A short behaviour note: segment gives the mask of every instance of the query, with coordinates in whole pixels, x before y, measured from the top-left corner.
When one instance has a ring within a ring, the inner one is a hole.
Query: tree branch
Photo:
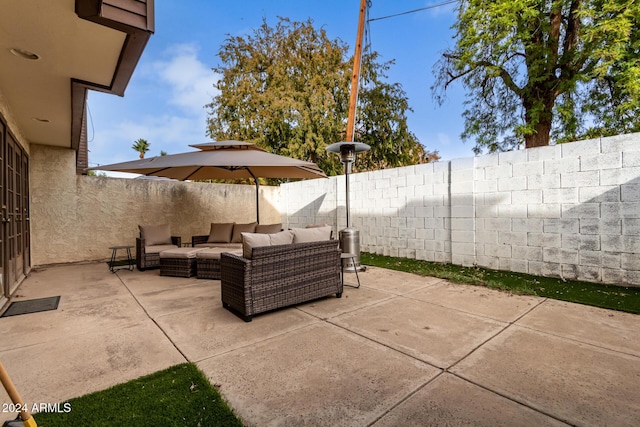
[[[580,19],[577,12],[581,4],[581,0],[573,0],[570,7],[569,14],[567,18],[567,26],[563,46],[563,52],[558,65],[562,70],[562,79],[572,79],[584,64],[584,61],[575,62],[576,54],[574,50],[578,45],[578,40],[580,33]]]
[[[479,68],[494,69],[499,72],[499,76],[507,87],[515,93],[518,97],[522,98],[523,94],[523,90],[515,82],[507,70],[489,61],[478,61],[468,63],[469,68],[456,75],[455,75],[449,71],[447,74],[450,78],[444,84],[445,91],[448,86],[456,80],[469,74],[475,71]],[[461,56],[446,53],[442,55],[449,60],[459,60]]]

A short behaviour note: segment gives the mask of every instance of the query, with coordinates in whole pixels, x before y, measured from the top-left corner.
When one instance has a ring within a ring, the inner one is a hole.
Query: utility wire
[[[375,18],[368,19],[367,22],[369,22],[381,20],[400,16],[413,13],[422,11],[439,7],[459,2],[461,0],[448,0],[443,2],[435,4],[421,8],[408,11],[391,15]]]
[[[369,12],[372,5],[372,0],[367,0],[366,13],[364,25],[364,35],[362,43],[364,44],[361,56],[365,56],[367,54],[371,52],[371,35],[369,21]],[[358,87],[362,87],[365,82],[365,78],[363,76],[364,73],[360,72],[358,83]]]
[[[371,42],[371,37],[369,21],[370,21],[369,17],[370,9],[372,6],[372,0],[369,0],[367,4],[366,12],[365,29],[365,48],[366,50],[370,50]]]

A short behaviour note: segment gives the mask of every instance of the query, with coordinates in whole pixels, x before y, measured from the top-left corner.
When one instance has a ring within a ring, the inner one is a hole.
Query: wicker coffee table
[[[196,275],[196,255],[202,248],[181,247],[160,252],[160,276],[192,277]]]
[[[243,251],[240,249],[233,249],[217,247],[208,248],[198,251],[196,255],[196,263],[197,277],[200,279],[210,279],[219,280],[221,279],[220,264],[220,253],[225,252],[232,253],[241,256]]]

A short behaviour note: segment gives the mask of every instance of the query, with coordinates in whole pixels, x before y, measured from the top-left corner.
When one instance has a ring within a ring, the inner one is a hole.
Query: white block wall
[[[361,251],[469,266],[473,265],[532,274],[607,283],[640,285],[640,133],[558,145],[350,175],[351,223],[360,231]],[[291,228],[313,223],[330,223],[336,232],[346,226],[344,176],[281,185],[282,221]]]

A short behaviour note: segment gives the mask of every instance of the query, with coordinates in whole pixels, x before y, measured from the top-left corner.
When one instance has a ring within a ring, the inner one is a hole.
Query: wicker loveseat
[[[223,306],[241,317],[247,322],[251,321],[253,315],[335,294],[340,299],[343,291],[340,275],[340,253],[337,239],[311,242],[257,247],[252,248],[251,259],[228,253],[221,253],[221,293]]]

